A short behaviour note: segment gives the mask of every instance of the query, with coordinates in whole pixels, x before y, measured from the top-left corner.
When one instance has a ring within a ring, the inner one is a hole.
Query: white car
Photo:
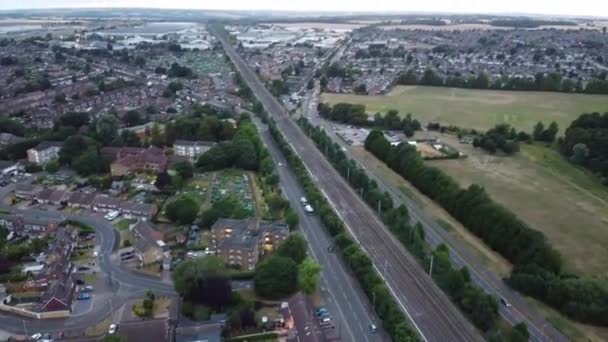
[[[37,333],[33,335],[32,334],[31,338],[34,342],[35,341],[39,340],[42,336],[42,334],[41,333]]]
[[[112,324],[109,326],[108,333],[109,334],[111,335],[116,333],[117,329],[117,325],[116,324]]]

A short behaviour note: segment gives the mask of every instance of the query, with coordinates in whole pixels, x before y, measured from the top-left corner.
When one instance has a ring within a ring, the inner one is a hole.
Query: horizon
[[[72,10],[114,10],[118,9],[135,10],[194,10],[201,11],[293,13],[313,14],[368,15],[482,15],[515,16],[550,16],[570,18],[579,17],[602,19],[608,18],[608,2],[599,4],[592,1],[583,1],[573,10],[567,1],[561,0],[553,1],[541,0],[530,3],[523,0],[507,1],[484,1],[480,4],[475,0],[430,0],[420,4],[404,4],[393,1],[386,1],[373,5],[368,2],[357,0],[348,2],[340,0],[329,3],[314,0],[306,1],[297,0],[278,6],[272,1],[266,0],[257,2],[257,7],[252,9],[250,3],[243,0],[230,0],[220,3],[205,3],[201,4],[192,0],[177,0],[169,3],[164,0],[112,0],[90,1],[84,5],[82,1],[70,0],[24,0],[18,4],[12,3],[0,4],[0,11],[5,12],[17,11]]]

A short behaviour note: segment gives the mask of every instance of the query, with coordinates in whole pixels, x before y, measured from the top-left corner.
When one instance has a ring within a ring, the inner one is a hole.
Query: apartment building
[[[52,160],[59,158],[59,152],[64,144],[61,142],[44,141],[39,144],[35,147],[27,150],[28,160],[29,162],[34,164],[43,165],[47,163]]]
[[[214,142],[202,141],[175,140],[173,147],[174,155],[194,159],[208,151],[215,143]]]
[[[281,222],[274,222],[262,221],[256,218],[246,219],[231,219],[219,218],[211,228],[211,245],[215,250],[217,255],[221,257],[227,264],[239,266],[245,270],[253,270],[262,255],[272,251],[289,235],[289,230],[287,225]]]

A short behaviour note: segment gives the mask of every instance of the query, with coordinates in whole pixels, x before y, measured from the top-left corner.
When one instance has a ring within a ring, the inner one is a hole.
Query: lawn
[[[560,126],[560,135],[569,124],[582,113],[596,111],[603,112],[607,110],[608,96],[602,95],[571,94],[551,92],[526,92],[466,89],[437,87],[411,86],[398,86],[385,96],[366,96],[346,94],[323,94],[321,99],[325,102],[334,103],[344,102],[366,104],[368,113],[384,112],[390,109],[396,109],[402,114],[411,113],[416,118],[424,123],[432,121],[464,127],[485,130],[499,123],[507,123],[519,129],[531,132],[535,122],[542,121],[547,124],[552,121],[556,121]]]
[[[128,229],[130,226],[131,225],[135,223],[137,221],[134,219],[122,219],[116,223],[115,226],[120,231]]]
[[[470,158],[458,160],[447,160],[427,162],[440,168],[452,176],[463,186],[475,183],[483,185],[493,199],[510,209],[532,227],[543,232],[564,257],[566,269],[597,277],[608,283],[608,268],[604,265],[608,255],[608,188],[600,184],[598,179],[588,172],[569,164],[557,151],[542,145],[531,145],[523,144],[521,152],[511,157],[492,156],[473,148],[469,145],[459,145]],[[441,138],[449,143],[456,138],[444,134]]]

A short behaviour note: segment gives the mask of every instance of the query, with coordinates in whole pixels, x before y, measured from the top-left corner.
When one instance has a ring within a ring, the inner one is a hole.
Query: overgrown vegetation
[[[406,136],[413,136],[414,132],[421,129],[421,125],[419,121],[412,118],[411,114],[407,114],[405,118],[400,118],[398,110],[389,110],[384,116],[377,112],[371,121],[367,114],[365,105],[360,104],[338,103],[333,106],[323,103],[319,103],[317,107],[318,113],[323,117],[330,120],[353,125],[362,126],[375,127],[380,129],[393,130],[402,130]]]
[[[600,175],[603,177],[604,184],[608,185],[608,112],[603,114],[595,113],[583,114],[578,118],[566,129],[564,138],[559,140],[559,146],[561,151],[572,163],[583,166]]]

